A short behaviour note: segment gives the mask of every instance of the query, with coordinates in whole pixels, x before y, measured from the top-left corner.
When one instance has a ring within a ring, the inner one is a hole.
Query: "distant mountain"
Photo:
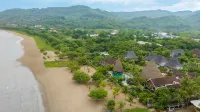
[[[114,12],[112,13],[119,17],[127,19],[135,18],[140,17],[145,17],[143,16],[147,17],[156,18],[166,16],[178,16],[182,17],[189,16],[195,13],[191,11],[186,11],[172,12],[164,10],[150,10],[148,11],[143,11],[127,12]]]
[[[109,29],[118,28],[132,28],[136,29],[159,30],[172,30],[183,31],[187,30],[200,29],[200,12],[198,11],[194,12],[190,11],[185,11],[173,12],[162,10],[137,11],[133,12],[110,12],[99,9],[91,9],[90,7],[79,5],[75,6],[67,7],[53,7],[38,9],[39,8],[29,9],[13,9],[7,10],[0,12],[0,24],[13,24],[26,25],[31,26],[39,24],[47,26],[55,27],[57,26],[75,28],[89,28],[98,29],[105,28]]]

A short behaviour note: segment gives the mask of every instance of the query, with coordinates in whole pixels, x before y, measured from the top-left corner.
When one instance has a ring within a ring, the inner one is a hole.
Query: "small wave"
[[[24,39],[23,38],[19,38],[21,39],[16,42],[17,44],[22,43],[20,42]]]

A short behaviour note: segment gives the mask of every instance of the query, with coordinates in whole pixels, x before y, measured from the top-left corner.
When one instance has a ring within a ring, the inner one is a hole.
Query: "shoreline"
[[[35,42],[33,38],[26,36],[16,32],[10,31],[5,30],[7,31],[5,32],[11,33],[15,35],[20,37],[21,39],[16,43],[20,43],[23,47],[24,54],[18,59],[16,60],[19,61],[22,65],[23,66],[27,68],[32,72],[35,79],[38,83],[38,88],[42,94],[40,94],[42,99],[42,101],[44,108],[45,112],[48,112],[48,105],[46,100],[46,96],[45,89],[41,82],[38,78],[37,75],[44,73],[45,69],[45,67],[41,67],[40,72],[37,71],[39,70],[35,70],[33,65],[35,64],[36,66],[40,64],[38,63],[33,62],[37,60],[29,60],[33,55],[29,53],[31,52],[28,50],[32,50],[27,46],[31,43],[33,47],[34,46],[38,46],[36,44],[34,45]],[[39,57],[40,51],[38,52],[37,50],[37,55],[35,55],[37,57],[38,55]],[[42,60],[37,59],[38,62],[42,62]],[[31,42],[32,40],[34,42]],[[42,65],[41,63],[40,65]]]
[[[69,69],[65,68],[47,68],[44,66],[44,62],[40,51],[36,44],[34,38],[29,37],[25,35],[12,31],[6,31],[20,37],[24,39],[20,42],[24,48],[24,55],[20,58],[18,59],[23,65],[24,66],[29,68],[38,82],[39,88],[43,93],[41,96],[43,101],[44,109],[45,107],[45,112],[80,112],[78,111],[87,112],[101,112],[103,107],[104,107],[104,102],[98,103],[88,97],[89,92],[88,88],[84,85],[80,85],[75,83],[72,79],[72,74]]]

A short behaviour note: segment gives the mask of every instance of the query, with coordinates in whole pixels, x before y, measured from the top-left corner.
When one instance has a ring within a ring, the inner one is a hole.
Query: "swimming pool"
[[[121,73],[114,73],[113,71],[112,76],[113,76],[117,78],[119,78],[123,76],[123,74]]]

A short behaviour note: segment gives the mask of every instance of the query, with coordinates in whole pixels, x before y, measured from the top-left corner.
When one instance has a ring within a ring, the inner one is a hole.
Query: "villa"
[[[163,78],[163,77],[155,62],[154,61],[150,61],[143,70],[141,74],[146,80],[154,79],[159,78]]]
[[[132,60],[136,61],[138,60],[138,55],[137,57],[134,51],[130,51],[126,52],[126,53],[124,58],[128,60],[134,59]]]
[[[179,83],[180,81],[179,77],[175,76],[170,76],[166,77],[153,79],[149,79],[147,82],[149,87],[153,88],[153,90],[155,90],[159,88],[166,87],[179,87]]]
[[[184,55],[184,50],[182,49],[176,49],[175,51],[174,49],[170,55],[172,57],[178,57]]]
[[[179,70],[179,69],[183,69],[183,66],[182,65],[177,58],[172,58],[172,59],[168,61],[165,65],[167,67]]]
[[[167,62],[166,58],[164,56],[158,55],[152,53],[144,59],[148,60],[146,61],[152,61],[152,60],[159,66],[164,66]]]
[[[200,57],[200,50],[196,49],[194,49],[193,52],[196,56],[196,57]]]
[[[124,72],[124,70],[121,62],[120,59],[117,59],[114,66],[113,71],[113,76],[117,77],[121,77],[123,72]]]
[[[115,65],[116,59],[112,58],[107,58],[103,60],[100,62],[100,65],[104,66],[111,65]]]

